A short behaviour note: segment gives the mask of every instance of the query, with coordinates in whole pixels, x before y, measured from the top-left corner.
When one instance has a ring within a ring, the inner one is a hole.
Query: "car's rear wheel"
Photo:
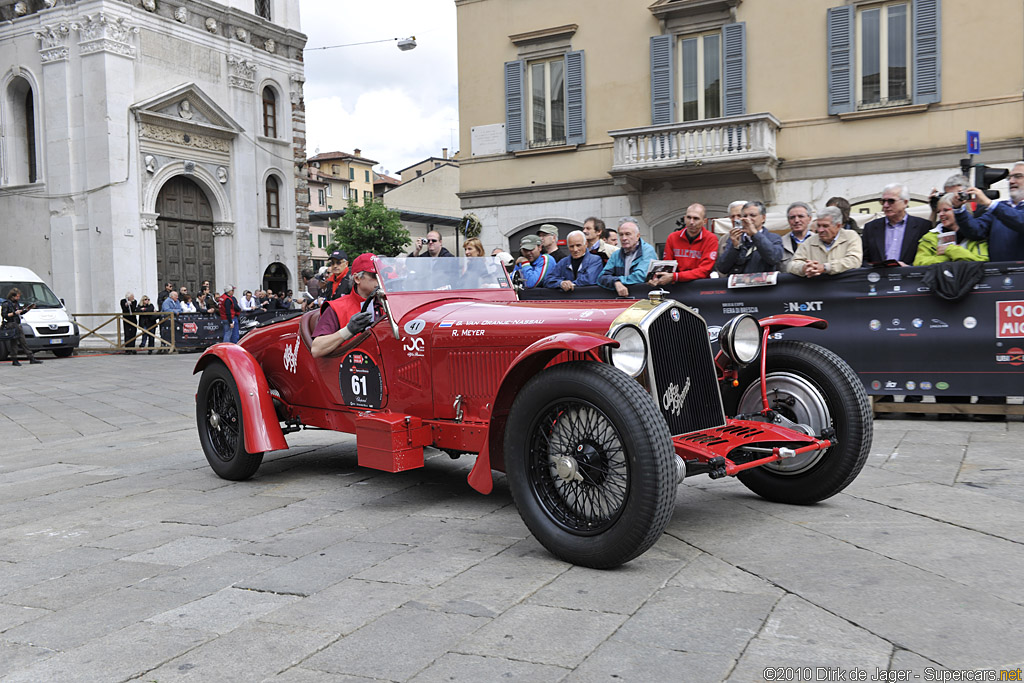
[[[238,481],[250,478],[262,463],[263,453],[251,454],[244,450],[244,420],[237,386],[231,373],[226,366],[219,362],[213,362],[204,369],[200,382],[197,397],[197,425],[202,447],[212,469],[221,478]]]
[[[873,426],[870,402],[862,384],[847,363],[827,348],[801,341],[781,341],[767,346],[766,380],[769,405],[789,420],[806,427],[816,437],[829,428],[833,429],[838,444],[824,451],[812,452],[741,472],[736,476],[750,490],[768,500],[793,504],[811,504],[833,496],[849,485],[861,470],[868,456],[873,436]],[[744,372],[739,389],[732,396],[726,407],[730,415],[756,413],[761,410],[759,367],[755,364]]]
[[[638,383],[611,366],[594,362],[575,362],[556,365],[536,375],[523,387],[513,404],[506,427],[504,443],[505,465],[511,491],[520,515],[534,536],[554,555],[573,564],[596,568],[616,567],[642,554],[659,539],[671,517],[678,480],[676,460],[668,428],[650,396]]]

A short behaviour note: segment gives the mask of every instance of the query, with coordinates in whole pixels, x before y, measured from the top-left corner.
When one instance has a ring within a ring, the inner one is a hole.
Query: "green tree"
[[[343,216],[330,222],[332,233],[332,242],[327,252],[340,248],[345,251],[351,262],[358,254],[371,253],[383,256],[396,256],[411,242],[409,232],[402,225],[399,212],[387,208],[380,200],[372,200],[361,206],[350,199]]]

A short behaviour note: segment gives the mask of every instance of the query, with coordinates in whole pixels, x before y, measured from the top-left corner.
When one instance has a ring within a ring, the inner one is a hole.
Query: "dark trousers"
[[[5,340],[0,343],[0,360],[5,360],[9,357],[12,361],[16,361],[18,357],[18,348],[30,360],[34,359],[34,355],[27,345],[26,339],[23,331],[20,325],[17,325],[14,338]]]
[[[135,317],[131,317],[125,316],[123,319],[123,325],[125,341],[125,347],[130,348],[134,348],[140,332],[137,326],[139,320]]]

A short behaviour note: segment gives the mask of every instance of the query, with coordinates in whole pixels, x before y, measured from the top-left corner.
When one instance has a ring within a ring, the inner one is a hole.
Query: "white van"
[[[46,350],[52,351],[56,356],[61,358],[71,356],[80,342],[80,333],[78,325],[71,318],[64,305],[40,277],[31,270],[23,267],[0,265],[0,298],[6,298],[11,288],[18,288],[21,293],[20,305],[25,306],[35,303],[35,308],[22,315],[22,326],[28,347],[35,352]]]

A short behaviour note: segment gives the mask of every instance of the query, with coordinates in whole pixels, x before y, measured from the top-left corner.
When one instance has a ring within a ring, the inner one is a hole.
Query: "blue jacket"
[[[553,258],[551,256],[542,253],[533,263],[523,263],[516,266],[515,270],[520,272],[524,280],[524,286],[527,288],[532,288],[539,285],[543,286],[544,281],[547,275],[552,272],[555,266]]]
[[[576,278],[572,274],[572,257],[568,256],[559,261],[553,270],[545,278],[544,285],[549,288],[559,288],[561,282],[567,280],[572,281],[577,287],[596,285],[604,264],[601,258],[593,253],[585,250]]]
[[[597,283],[607,289],[614,289],[616,280],[627,286],[643,283],[646,281],[649,265],[652,260],[657,260],[657,255],[653,246],[640,239],[637,247],[639,251],[633,259],[629,272],[625,272],[624,264],[625,254],[621,248],[610,257],[602,270]]]
[[[716,270],[723,274],[738,273],[752,273],[777,271],[784,258],[784,251],[781,237],[763,228],[751,238],[750,244],[745,239],[741,244],[740,249],[734,248],[731,239],[726,238],[724,247],[715,265]]]
[[[169,297],[165,299],[163,304],[161,308],[161,312],[172,312],[178,314],[182,313],[182,308],[180,302]]]
[[[962,209],[955,213],[959,229],[968,239],[988,240],[989,254],[989,261],[1015,261],[1024,260],[1024,201],[1014,206],[1008,201],[999,201],[992,204],[980,218],[974,218],[969,211]]]

